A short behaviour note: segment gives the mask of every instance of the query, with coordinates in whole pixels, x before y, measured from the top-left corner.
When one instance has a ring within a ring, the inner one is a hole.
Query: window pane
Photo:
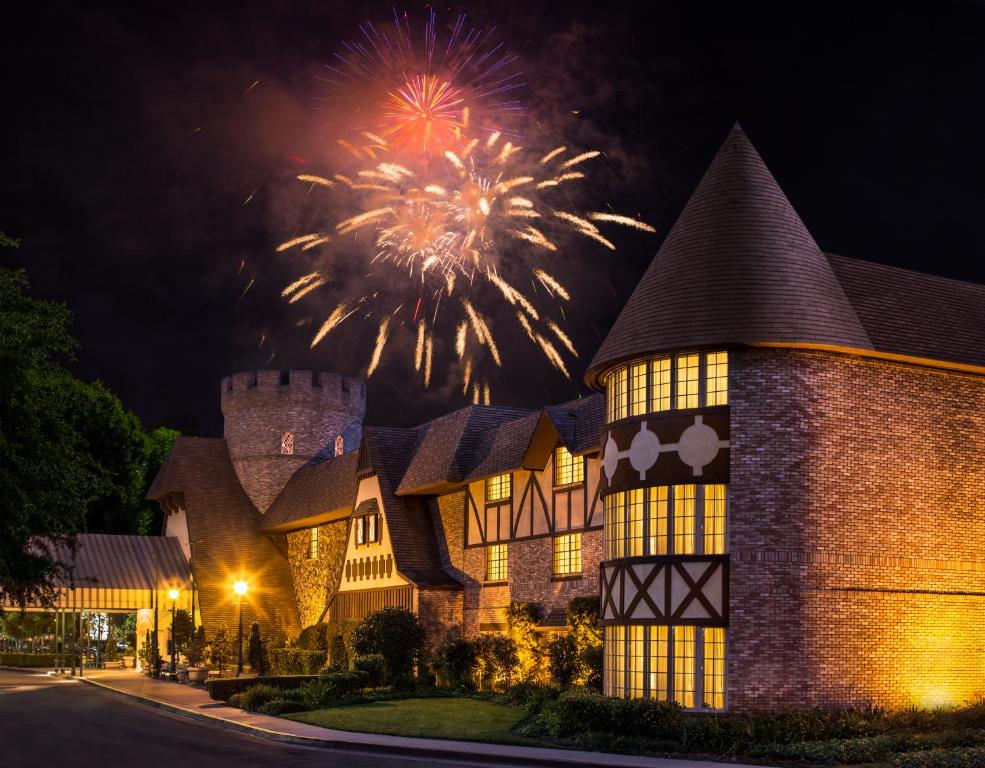
[[[726,550],[725,537],[726,527],[726,486],[722,484],[710,484],[703,486],[704,498],[703,505],[704,527],[704,534],[703,538],[704,554],[724,554]]]
[[[619,670],[621,670],[621,660],[624,652],[623,639],[624,626],[606,626],[604,632],[604,689],[607,696],[621,696],[624,688],[624,681]]]
[[[581,573],[581,534],[577,533],[555,537],[553,543],[553,574],[558,575],[576,574]]]
[[[605,508],[604,535],[607,560],[625,557],[625,535],[624,531],[625,519],[624,507],[626,494],[622,491],[605,497],[604,504]]]
[[[573,456],[566,447],[560,446],[555,451],[555,472],[554,485],[557,487],[584,482],[584,461],[582,457]]]
[[[651,698],[664,701],[668,700],[668,653],[669,649],[668,638],[668,626],[650,626],[649,631],[649,694]]]
[[[686,708],[694,708],[695,658],[695,648],[696,628],[692,626],[675,626],[674,631],[674,700]]]
[[[314,559],[318,557],[318,541],[319,529],[316,527],[309,529],[308,556],[309,559]]]
[[[627,500],[627,533],[628,537],[626,551],[626,556],[633,557],[643,555],[643,499],[644,491],[639,489],[628,491]]]
[[[676,406],[679,409],[699,407],[699,354],[679,355],[676,360]]]
[[[706,405],[710,406],[717,405],[726,405],[728,401],[728,358],[726,352],[708,353],[706,360]]]
[[[370,542],[374,542],[378,541],[378,533],[377,529],[378,523],[378,516],[374,514],[367,517],[368,531],[368,539]]]
[[[703,630],[704,642],[703,686],[704,690],[702,707],[710,709],[724,709],[725,655],[725,628],[709,627]]]
[[[670,357],[651,361],[650,366],[650,411],[661,411],[671,409],[671,362]]]
[[[632,625],[627,628],[627,652],[628,686],[626,694],[627,698],[641,698],[643,694],[643,687],[644,627],[640,625]]]
[[[673,487],[674,531],[674,545],[673,554],[695,554],[695,485],[678,485]]]
[[[648,511],[649,521],[649,528],[648,555],[668,555],[668,486],[657,486],[649,489],[649,507]]]
[[[502,581],[508,579],[508,552],[506,543],[487,546],[487,556],[486,581]]]
[[[631,365],[630,374],[630,395],[631,415],[636,416],[647,414],[647,384],[646,380],[647,364],[645,363]]]
[[[627,417],[627,368],[620,368],[608,376],[607,388],[608,408],[608,421],[613,421]]]
[[[360,517],[355,520],[356,530],[356,543],[360,545],[365,543],[365,517]]]
[[[486,479],[486,501],[490,503],[509,499],[511,492],[511,474],[507,473]]]

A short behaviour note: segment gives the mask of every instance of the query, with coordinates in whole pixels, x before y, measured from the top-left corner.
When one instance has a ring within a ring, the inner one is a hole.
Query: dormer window
[[[606,377],[607,421],[612,422],[627,418],[675,409],[690,409],[728,404],[728,352],[721,351],[705,353],[687,353],[667,356],[636,362],[613,370]]]
[[[510,500],[511,492],[511,473],[507,473],[491,477],[486,480],[485,488],[486,502],[493,503]]]
[[[294,439],[294,432],[283,432],[281,436],[281,444],[280,453],[283,455],[293,455],[295,446]]]
[[[319,529],[317,526],[309,529],[309,537],[307,549],[307,559],[318,559]]]
[[[584,483],[584,457],[572,455],[566,447],[560,446],[555,450],[554,461],[554,486],[559,487]]]
[[[361,516],[355,519],[355,543],[358,546],[370,543],[377,543],[380,539],[380,528],[379,515],[375,513]]]

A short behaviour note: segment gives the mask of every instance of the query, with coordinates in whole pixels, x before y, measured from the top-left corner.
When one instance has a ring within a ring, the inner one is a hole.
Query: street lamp
[[[171,629],[170,633],[171,637],[170,641],[171,659],[170,670],[172,675],[176,675],[176,646],[174,630],[175,621],[176,601],[180,593],[177,588],[171,588],[167,594],[172,601],[171,616]]]
[[[238,655],[237,678],[243,673],[243,599],[247,592],[248,588],[247,582],[243,580],[237,580],[234,584],[234,591],[239,598],[239,621],[238,644]]]

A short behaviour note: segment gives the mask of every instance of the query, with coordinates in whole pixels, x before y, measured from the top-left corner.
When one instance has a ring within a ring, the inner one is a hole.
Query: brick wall
[[[735,708],[810,705],[879,704],[889,706],[951,704],[985,694],[985,378],[890,362],[821,352],[751,349],[731,353],[730,619],[728,658],[729,706]]]
[[[582,532],[582,579],[552,581],[552,540],[550,536],[509,542],[508,547],[508,585],[483,586],[486,563],[485,547],[464,548],[464,491],[439,497],[432,502],[432,514],[439,537],[443,564],[452,569],[464,584],[463,626],[466,636],[475,635],[483,624],[505,624],[506,610],[511,600],[534,602],[541,607],[545,615],[554,610],[563,610],[574,596],[599,596],[599,565],[602,555],[602,530]]]
[[[286,535],[291,573],[302,628],[318,622],[338,587],[346,549],[347,520],[340,520],[319,527],[319,550],[317,559],[308,559],[307,554],[310,535],[308,529],[292,532]]]

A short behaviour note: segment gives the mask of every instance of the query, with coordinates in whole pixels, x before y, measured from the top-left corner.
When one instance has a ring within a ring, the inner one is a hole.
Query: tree
[[[211,663],[217,666],[220,672],[223,672],[229,660],[231,650],[229,641],[226,635],[225,629],[219,629],[211,641],[209,655]]]
[[[183,609],[176,609],[173,618],[173,623],[172,638],[175,646],[176,652],[183,653],[195,634],[195,628],[190,613]]]
[[[267,675],[269,668],[269,659],[266,641],[262,639],[258,622],[254,621],[251,625],[248,643],[248,652],[247,657],[252,670],[261,676]]]
[[[164,527],[164,512],[158,504],[144,499],[154,479],[166,460],[181,432],[161,425],[145,436],[144,447],[143,481],[140,496],[142,507],[139,517],[138,532],[144,535],[159,535]]]
[[[507,610],[508,635],[515,645],[521,676],[525,682],[540,682],[543,675],[543,653],[540,646],[540,639],[536,629],[540,619],[540,610],[536,604],[522,601],[511,601]]]
[[[389,681],[397,681],[412,675],[417,660],[425,641],[424,631],[414,613],[402,608],[390,607],[367,614],[354,630],[352,644],[357,655],[381,654],[386,661]]]

